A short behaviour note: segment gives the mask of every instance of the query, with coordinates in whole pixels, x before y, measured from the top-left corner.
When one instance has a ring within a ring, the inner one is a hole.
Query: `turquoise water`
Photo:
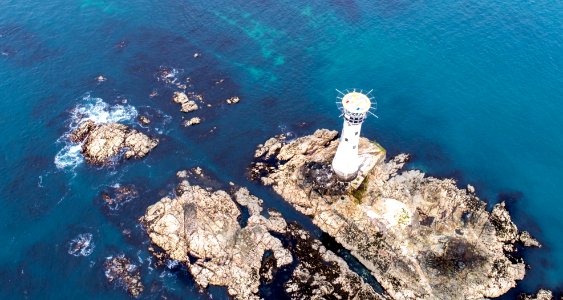
[[[106,283],[102,268],[105,257],[123,253],[136,260],[143,273],[147,297],[225,298],[225,290],[217,287],[201,293],[181,267],[151,269],[146,238],[136,221],[146,208],[172,189],[176,170],[199,165],[214,173],[220,180],[248,186],[270,206],[280,209],[288,219],[300,221],[318,237],[321,232],[267,189],[247,181],[245,174],[256,144],[282,131],[304,136],[319,127],[337,129],[341,126],[335,104],[336,88],[373,88],[378,104],[378,119],[370,118],[364,125],[363,134],[382,143],[391,153],[408,152],[413,154],[412,168],[419,168],[434,176],[455,176],[461,185],[472,184],[490,205],[505,199],[518,226],[530,230],[545,246],[521,253],[531,266],[524,281],[505,298],[510,299],[519,291],[530,292],[540,287],[563,290],[563,211],[559,189],[563,184],[563,118],[563,3],[544,1],[504,1],[496,3],[469,1],[361,1],[345,0],[296,2],[218,1],[214,3],[179,1],[26,1],[4,0],[0,2],[0,117],[1,183],[0,237],[5,244],[0,249],[1,298],[127,298],[125,292]],[[147,158],[104,168],[90,167],[79,161],[62,138],[72,125],[72,108],[89,109],[94,118],[116,118],[135,127],[135,114],[149,114],[154,124],[143,130],[160,138],[161,143]],[[203,94],[214,107],[199,113],[205,120],[199,127],[182,128],[182,114],[170,100],[174,88],[158,79],[159,69],[177,69],[177,78],[191,77],[192,89]],[[100,193],[116,184],[136,184],[141,195],[114,212],[103,208]],[[95,248],[89,256],[68,255],[68,243],[80,233],[92,233]],[[220,103],[234,94],[243,100],[234,107]],[[94,79],[101,74],[109,79],[100,85]],[[156,89],[160,95],[148,97]]]

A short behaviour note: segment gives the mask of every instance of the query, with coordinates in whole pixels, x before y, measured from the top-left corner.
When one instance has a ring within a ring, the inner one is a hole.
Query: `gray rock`
[[[240,102],[240,98],[236,96],[232,97],[231,97],[226,100],[227,103],[230,104],[235,104],[239,102]]]
[[[194,117],[190,119],[183,122],[183,126],[186,127],[187,127],[199,124],[201,123],[201,118],[197,117]]]
[[[241,228],[237,220],[241,214],[234,200],[224,191],[210,191],[199,186],[192,186],[184,179],[177,190],[181,190],[177,197],[173,199],[166,197],[148,208],[141,222],[145,225],[152,242],[164,250],[170,258],[185,264],[200,286],[205,287],[210,284],[226,286],[230,295],[238,299],[258,299],[257,293],[260,282],[259,272],[265,251],[272,251],[278,268],[291,263],[293,259],[288,250],[283,248],[281,241],[270,234],[268,228],[269,220],[257,214],[262,209],[255,206],[259,202],[245,190],[237,192],[236,197],[240,202],[250,206],[249,208],[254,214],[248,219],[246,227]],[[194,261],[190,263],[190,256]]]
[[[341,192],[327,193],[315,186],[310,167],[317,164],[330,164],[338,145],[337,131],[317,130],[313,135],[299,138],[289,143],[279,139],[270,139],[263,145],[259,145],[255,155],[258,159],[252,164],[260,169],[251,170],[251,175],[271,187],[299,211],[312,217],[314,223],[348,249],[366,267],[370,270],[392,299],[459,299],[497,297],[505,293],[524,277],[525,267],[523,262],[511,262],[502,250],[510,247],[517,237],[517,229],[503,205],[498,205],[491,213],[487,212],[485,203],[467,190],[458,188],[454,180],[429,177],[417,170],[401,171],[409,155],[400,155],[384,163],[385,153],[384,149],[364,138],[360,140],[359,149],[360,157],[372,162],[373,167],[367,169],[364,179],[357,189],[349,187]]]
[[[174,102],[180,104],[181,106],[180,112],[191,112],[196,110],[199,108],[197,104],[194,100],[190,100],[186,94],[182,92],[174,92],[173,99]]]
[[[325,248],[318,240],[311,238],[309,234],[294,223],[288,226],[286,235],[291,241],[291,251],[295,254],[299,261],[299,263],[293,272],[291,277],[284,285],[286,291],[291,299],[389,299],[388,296],[379,294],[357,274],[350,270],[348,266],[344,260]]]
[[[151,123],[151,120],[147,117],[142,115],[138,117],[138,120],[141,125],[147,125]]]
[[[143,292],[144,288],[142,283],[139,269],[136,265],[132,264],[130,260],[122,255],[114,257],[108,257],[104,263],[105,275],[109,282],[123,286],[132,296],[137,297]]]
[[[127,126],[122,124],[116,123],[96,124],[89,120],[79,125],[77,129],[70,133],[69,139],[73,142],[83,142],[82,147],[82,152],[87,162],[92,164],[101,165],[108,163],[112,158],[117,156],[123,150],[125,149],[124,158],[141,158],[148,154],[152,149],[158,145],[158,139],[154,139]]]
[[[536,295],[532,295],[522,294],[518,296],[519,300],[552,300],[553,298],[553,294],[552,292],[548,290],[540,289],[537,293]]]
[[[542,246],[536,239],[532,237],[530,233],[526,231],[522,231],[519,236],[519,241],[522,242],[523,245],[527,247],[536,247],[541,248]]]

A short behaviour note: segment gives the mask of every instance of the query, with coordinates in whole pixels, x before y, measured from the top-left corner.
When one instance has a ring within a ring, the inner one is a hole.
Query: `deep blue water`
[[[0,298],[128,298],[124,291],[106,283],[102,267],[105,257],[122,253],[136,260],[144,275],[145,297],[224,298],[226,294],[222,287],[199,291],[188,274],[179,267],[150,269],[147,238],[136,224],[146,207],[173,189],[175,171],[200,165],[223,181],[247,186],[270,206],[280,209],[289,220],[297,220],[319,237],[321,232],[267,189],[247,180],[245,174],[256,144],[275,134],[291,132],[298,137],[320,128],[340,129],[334,89],[356,88],[374,89],[380,119],[370,118],[364,125],[363,135],[377,140],[393,154],[407,152],[414,154],[410,168],[419,168],[432,175],[456,177],[462,186],[471,182],[490,205],[505,199],[518,227],[529,230],[545,247],[522,252],[531,267],[523,281],[505,298],[510,299],[519,291],[531,292],[543,286],[560,292],[563,287],[563,209],[560,191],[563,180],[563,1],[467,1],[339,0],[298,3],[294,1],[118,1],[92,0],[60,1],[0,0],[0,173],[1,200],[0,221]],[[154,123],[142,130],[160,138],[161,144],[143,160],[122,162],[112,167],[98,168],[76,161],[62,138],[72,125],[72,109],[88,111],[92,117],[115,119],[139,128],[134,119],[136,114],[150,115]],[[206,120],[198,127],[184,128],[180,125],[183,115],[170,100],[174,87],[157,79],[160,69],[176,69],[178,78],[191,77],[192,90],[202,93],[213,108],[196,112]],[[140,189],[140,196],[114,212],[103,208],[100,193],[116,184],[134,184]],[[69,241],[83,233],[92,233],[95,247],[91,255],[75,257],[67,253]],[[236,94],[243,100],[237,106],[225,106],[223,100]],[[94,78],[102,74],[109,80],[99,85]],[[156,89],[160,95],[148,97]]]

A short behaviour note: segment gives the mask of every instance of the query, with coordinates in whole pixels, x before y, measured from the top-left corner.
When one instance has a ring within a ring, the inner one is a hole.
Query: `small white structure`
[[[360,161],[358,153],[358,149],[361,126],[372,106],[372,100],[369,96],[371,91],[367,93],[359,92],[354,89],[353,91],[346,90],[346,93],[337,90],[343,97],[338,97],[342,102],[337,102],[344,118],[343,127],[338,147],[334,158],[332,162],[332,169],[339,178],[344,181],[352,181],[357,175],[360,165]]]

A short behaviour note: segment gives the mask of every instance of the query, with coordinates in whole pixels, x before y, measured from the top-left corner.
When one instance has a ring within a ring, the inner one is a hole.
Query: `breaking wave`
[[[76,238],[72,239],[69,243],[68,249],[68,253],[74,256],[89,256],[94,251],[95,245],[92,241],[93,235],[90,233],[82,233],[84,234],[79,234]]]
[[[80,125],[84,121],[90,120],[96,123],[127,122],[131,122],[137,117],[138,113],[134,106],[126,105],[122,105],[118,104],[111,106],[100,98],[93,97],[89,94],[86,94],[78,105],[71,110],[69,130],[56,141],[64,144],[63,148],[55,155],[54,162],[57,168],[63,170],[72,170],[82,163],[84,160],[81,154],[82,143],[73,143],[68,140],[68,135]]]

